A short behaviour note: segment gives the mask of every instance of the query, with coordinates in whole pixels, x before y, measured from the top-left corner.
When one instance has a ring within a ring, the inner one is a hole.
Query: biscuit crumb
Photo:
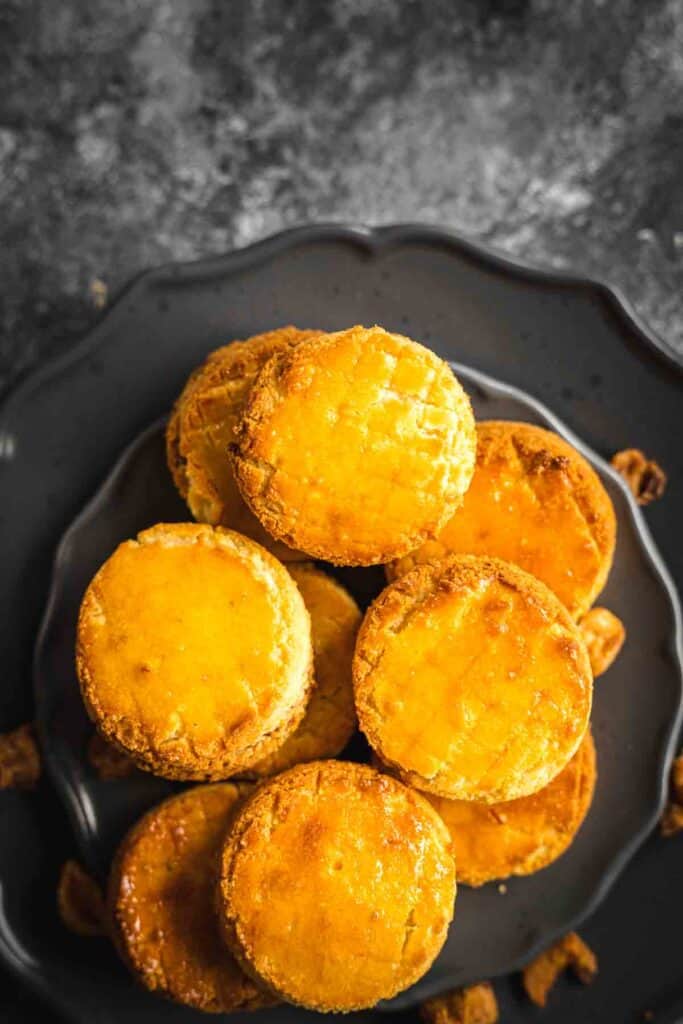
[[[579,623],[579,627],[588,651],[594,678],[600,676],[612,665],[620,651],[625,639],[626,633],[623,622],[608,609],[601,607],[596,607],[589,610]]]
[[[14,730],[0,735],[0,789],[12,788],[27,789],[35,788],[41,774],[41,759],[32,723],[25,723]]]
[[[664,837],[669,837],[683,831],[683,753],[674,760],[671,771],[671,798],[661,820],[661,832]]]
[[[662,468],[656,461],[648,459],[640,449],[626,449],[615,454],[611,460],[611,464],[625,480],[639,505],[646,505],[663,496],[667,484],[667,476]]]
[[[88,290],[91,302],[97,311],[101,311],[107,305],[108,299],[108,287],[105,282],[98,278],[93,278],[90,282]]]
[[[530,1000],[539,1007],[544,1007],[549,993],[560,974],[569,967],[583,984],[589,984],[597,973],[598,967],[595,955],[582,939],[572,931],[543,952],[526,966],[522,975],[523,986]]]
[[[507,887],[504,883],[500,883],[498,886],[498,890],[499,894],[504,895],[507,893]]]
[[[681,754],[673,762],[671,770],[671,782],[673,794],[676,802],[683,805],[683,754]]]
[[[127,778],[137,771],[136,765],[129,757],[113,745],[108,742],[95,731],[88,744],[87,753],[88,762],[94,769],[100,779],[105,780]]]
[[[661,820],[661,834],[665,837],[670,837],[682,831],[683,831],[683,806],[672,802],[666,808]]]
[[[98,936],[106,934],[105,922],[106,918],[104,898],[100,886],[75,860],[67,860],[62,866],[57,888],[57,904],[60,917],[65,926],[71,931],[82,936]]]
[[[427,1001],[420,1006],[420,1018],[427,1024],[495,1024],[500,1019],[496,997],[490,982],[485,982],[450,992]]]

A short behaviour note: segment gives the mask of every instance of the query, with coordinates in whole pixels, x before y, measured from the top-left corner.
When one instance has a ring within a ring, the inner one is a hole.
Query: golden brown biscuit
[[[234,809],[250,787],[227,783],[196,787],[168,799],[145,815],[124,838],[113,863],[108,889],[108,905],[114,940],[123,960],[143,985],[175,1001],[208,1012],[227,1012],[267,1005],[273,1001],[242,971],[221,941],[214,905],[214,896],[219,855]]]
[[[356,636],[362,615],[351,595],[330,576],[307,563],[288,567],[301,592],[310,615],[314,658],[314,685],[305,715],[297,729],[282,746],[251,769],[248,775],[257,777],[275,774],[298,763],[336,756],[345,747],[356,727],[356,720],[351,669]]]
[[[458,883],[475,886],[514,875],[531,874],[551,864],[569,847],[584,820],[592,801],[596,777],[595,749],[591,734],[588,730],[578,750],[569,763],[547,786],[530,796],[505,802],[487,805],[468,801],[450,800],[434,796],[430,799],[450,830],[455,853]]]
[[[576,619],[587,611],[604,586],[612,563],[616,533],[616,519],[611,501],[596,473],[584,458],[558,435],[534,425],[512,422],[484,421],[477,423],[477,463],[472,483],[460,508],[444,527],[438,537],[388,567],[388,578],[395,578],[419,564],[457,552],[493,556],[515,563],[548,585]]]
[[[166,431],[167,461],[177,487],[197,521],[232,528],[252,538],[286,561],[306,557],[273,540],[240,497],[227,451],[249,391],[259,371],[271,356],[320,333],[288,326],[240,341],[235,341],[212,352],[203,364],[192,373],[172,411]]]
[[[382,761],[416,787],[446,797],[490,803],[526,796],[546,786],[571,759],[586,731],[591,707],[592,677],[587,651],[577,627],[562,604],[545,585],[517,567],[498,559],[453,555],[442,562],[421,565],[386,588],[367,612],[359,633],[353,667],[356,705],[360,726]]]
[[[277,995],[293,1003],[324,1011],[347,1011],[371,1006],[411,985],[429,968],[445,940],[455,898],[455,870],[447,828],[423,796],[365,765],[328,760],[298,766],[262,785],[240,811],[224,846],[218,902],[225,939],[245,969]]]
[[[283,565],[258,544],[234,532],[197,524],[160,524],[121,544],[94,577],[82,601],[77,634],[77,669],[86,709],[102,734],[144,768],[171,779],[219,779],[249,768],[277,747],[295,730],[305,711],[312,678],[312,653],[309,616],[299,591]]]
[[[475,432],[469,400],[447,364],[426,348],[409,339],[375,328],[355,328],[314,338],[273,357],[261,371],[249,395],[233,451],[236,480],[243,495],[266,529],[279,539],[318,558],[346,565],[372,565],[404,553],[436,534],[461,502],[474,468]]]

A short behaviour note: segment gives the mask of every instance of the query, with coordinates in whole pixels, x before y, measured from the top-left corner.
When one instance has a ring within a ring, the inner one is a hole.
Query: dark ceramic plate
[[[211,346],[285,321],[334,328],[353,322],[376,322],[412,334],[445,356],[492,369],[510,382],[527,386],[605,454],[637,438],[646,448],[660,421],[674,425],[681,385],[659,344],[647,338],[613,293],[600,285],[516,267],[443,233],[421,228],[363,230],[316,228],[291,232],[219,260],[151,272],[131,285],[91,334],[66,358],[30,378],[6,403],[0,417],[0,451],[8,496],[0,538],[3,576],[0,615],[15,626],[2,637],[7,699],[20,708],[36,614],[47,590],[47,557],[59,531],[101,480],[122,448],[154,417],[164,413],[189,370]],[[555,865],[531,878],[511,881],[504,896],[493,886],[460,893],[453,934],[432,973],[389,1007],[411,1005],[426,994],[475,978],[506,972],[593,909],[657,820],[664,794],[664,780],[680,709],[681,685],[676,597],[638,509],[608,468],[540,404],[518,390],[458,365],[479,416],[528,419],[558,428],[593,460],[617,506],[620,530],[617,560],[603,600],[625,620],[631,639],[612,671],[597,684],[594,720],[601,776],[593,809],[573,848]],[[169,789],[167,784],[143,775],[118,783],[100,783],[89,774],[82,755],[88,730],[75,687],[72,658],[75,609],[87,579],[120,539],[159,519],[185,516],[164,470],[160,424],[140,435],[63,539],[56,562],[52,593],[36,653],[35,668],[39,721],[51,777],[67,805],[85,861],[100,872],[127,823]],[[0,840],[0,875],[5,903],[0,919],[0,951],[10,965],[76,1021],[190,1019],[191,1014],[154,999],[134,986],[107,950],[73,952],[68,940],[60,944],[21,898],[40,875],[33,826],[22,804],[10,809],[12,842]],[[346,583],[361,585],[365,600],[382,584],[378,572],[347,573]],[[264,1011],[272,1020],[302,1019],[300,1010]],[[657,408],[657,416],[642,416],[640,408]]]

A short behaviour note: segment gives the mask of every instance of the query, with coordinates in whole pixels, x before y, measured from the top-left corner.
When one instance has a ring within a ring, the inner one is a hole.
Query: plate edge
[[[89,330],[64,353],[46,361],[19,378],[0,401],[0,432],[14,405],[40,385],[94,351],[103,340],[106,324],[120,313],[124,300],[145,287],[192,279],[198,275],[226,273],[252,265],[297,245],[319,242],[343,242],[360,247],[376,255],[385,249],[413,244],[425,244],[449,249],[495,271],[559,287],[593,291],[605,302],[646,350],[683,377],[683,356],[653,329],[646,325],[622,291],[600,278],[573,273],[514,258],[494,247],[471,239],[453,230],[425,223],[410,222],[373,226],[340,221],[305,224],[291,227],[220,255],[182,262],[172,262],[142,271],[125,283]]]

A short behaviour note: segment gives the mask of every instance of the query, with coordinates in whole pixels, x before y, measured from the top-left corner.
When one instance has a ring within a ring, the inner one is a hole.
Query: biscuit
[[[422,564],[387,587],[368,610],[359,632],[353,666],[356,705],[360,727],[378,756],[405,781],[427,791],[451,798],[493,803],[529,795],[547,785],[570,760],[587,730],[592,698],[592,677],[588,654],[578,628],[562,604],[544,584],[517,567],[498,559],[453,555],[442,562]]]
[[[528,875],[549,865],[568,849],[583,822],[592,802],[596,777],[595,749],[591,734],[588,730],[578,750],[569,763],[549,784],[533,795],[510,801],[490,805],[431,796],[431,801],[450,830],[455,853],[458,882],[471,886],[479,886],[489,881],[504,879],[513,875]]]
[[[124,961],[142,985],[179,1003],[208,1012],[228,1012],[268,1005],[273,1001],[247,977],[221,942],[214,901],[219,852],[236,807],[250,787],[224,783],[192,788],[161,803],[142,818],[125,837],[114,860],[108,885],[108,910],[114,942]]]
[[[404,337],[377,328],[356,327],[333,334],[317,337],[274,356],[261,371],[249,395],[232,450],[237,483],[245,499],[267,530],[275,537],[313,557],[344,565],[372,565],[411,551],[437,533],[458,506],[474,472],[475,429],[469,400],[447,364],[426,348]]]
[[[284,561],[306,557],[275,541],[250,511],[238,492],[227,448],[234,439],[234,431],[250,389],[259,371],[271,356],[319,333],[288,326],[223,346],[210,354],[202,365],[193,372],[173,408],[166,430],[167,461],[176,486],[196,520],[237,530],[262,544]]]
[[[454,553],[464,553],[495,556],[517,564],[548,585],[577,619],[592,605],[605,584],[612,562],[616,536],[616,521],[612,503],[595,471],[576,450],[555,433],[530,424],[481,420],[477,425],[477,462],[473,480],[460,509],[451,517],[436,540],[430,540],[411,554],[387,567],[389,579],[398,577],[418,564]]]
[[[332,578],[309,563],[289,565],[289,571],[298,586],[310,615],[314,662],[314,686],[304,717],[296,730],[281,747],[251,769],[248,775],[259,777],[275,774],[301,762],[333,757],[342,751],[356,728],[356,720],[351,669],[356,636],[361,618],[360,610],[348,592]]]
[[[141,767],[164,777],[178,779],[220,779],[247,769],[283,743],[303,718],[312,680],[312,653],[309,616],[299,591],[283,565],[258,544],[234,532],[199,524],[160,524],[121,544],[93,578],[81,604],[77,635],[77,670],[86,709],[103,736],[130,756]]]
[[[300,765],[260,786],[239,812],[223,849],[218,902],[224,937],[243,967],[278,997],[320,1011],[347,1011],[371,1006],[411,985],[428,969],[445,941],[455,899],[455,869],[448,831],[433,807],[420,794],[370,767],[349,762],[329,761]]]

